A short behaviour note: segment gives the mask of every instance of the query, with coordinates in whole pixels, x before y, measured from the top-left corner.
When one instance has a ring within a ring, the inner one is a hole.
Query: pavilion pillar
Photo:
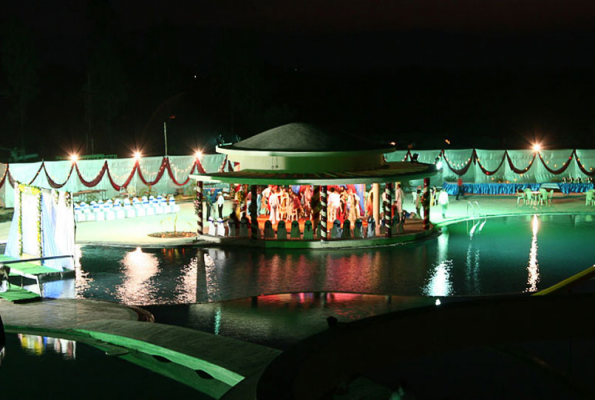
[[[203,181],[197,181],[196,187],[195,210],[197,217],[197,234],[202,236],[203,232]]]
[[[242,185],[242,189],[244,196],[243,194],[241,213],[245,216],[247,217],[247,197],[249,185],[245,184],[246,185]]]
[[[424,212],[423,229],[428,231],[430,227],[430,195],[429,191],[430,185],[430,178],[424,178],[423,187],[422,204]]]
[[[379,191],[380,193],[379,185],[378,183],[374,183],[373,185],[372,183],[372,197],[373,203],[372,210],[373,216],[376,226],[376,234],[377,236],[380,228],[379,213],[380,196]]]
[[[251,199],[250,207],[251,233],[251,240],[255,240],[259,239],[260,234],[259,233],[258,219],[257,212],[257,185],[250,185]]]
[[[328,234],[327,230],[328,226],[327,219],[328,206],[327,197],[327,186],[323,185],[320,189],[321,214],[321,241],[328,241]]]
[[[391,237],[391,214],[392,192],[392,183],[388,181],[385,185],[385,200],[383,203],[384,216],[385,228],[385,233],[386,237]]]

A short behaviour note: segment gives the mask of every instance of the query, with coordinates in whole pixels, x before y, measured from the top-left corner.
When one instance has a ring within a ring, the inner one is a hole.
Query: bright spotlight
[[[137,151],[134,153],[134,157],[136,161],[139,161],[141,159],[142,155],[139,151]]]
[[[78,155],[76,154],[71,154],[70,156],[70,160],[74,163],[76,163],[78,160]]]
[[[195,158],[197,159],[201,159],[202,156],[202,152],[199,150],[195,152]]]
[[[535,143],[533,146],[533,150],[537,152],[539,152],[541,149],[541,145],[539,143]]]

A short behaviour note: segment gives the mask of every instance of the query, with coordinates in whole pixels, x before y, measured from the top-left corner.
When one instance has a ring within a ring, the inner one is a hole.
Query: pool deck
[[[143,364],[149,364],[149,370],[165,370],[164,376],[175,367],[183,366],[199,373],[193,373],[191,379],[178,378],[185,383],[203,389],[203,392],[215,398],[219,398],[233,386],[251,375],[260,374],[265,366],[280,354],[278,350],[230,338],[210,334],[182,327],[139,321],[139,310],[114,303],[100,301],[67,299],[46,300],[24,304],[16,304],[0,299],[0,312],[7,332],[57,337],[84,342],[104,349],[112,355],[140,359],[138,353],[144,354]]]

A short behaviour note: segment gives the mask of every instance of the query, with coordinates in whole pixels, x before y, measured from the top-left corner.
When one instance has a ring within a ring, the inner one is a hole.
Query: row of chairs
[[[271,239],[284,240],[293,239],[312,240],[315,238],[311,220],[305,221],[304,232],[300,231],[299,222],[294,220],[291,224],[289,233],[284,220],[279,221],[276,233],[274,230],[271,221],[266,220],[264,230],[264,239]],[[372,238],[376,236],[376,224],[373,218],[369,218],[367,230],[363,229],[363,224],[361,219],[357,219],[354,224],[354,230],[351,229],[351,221],[345,220],[342,225],[340,220],[335,220],[330,233],[330,239]],[[235,224],[231,223],[220,218],[216,221],[211,217],[209,220],[208,234],[212,236],[231,237],[241,237],[248,238],[250,235],[249,220],[245,217],[241,219],[239,230],[236,230]],[[398,220],[395,219],[391,228],[393,234],[403,233],[403,229],[404,219]],[[316,237],[321,238],[321,225],[319,224],[316,231]],[[383,236],[386,229],[382,222],[380,232]]]
[[[517,198],[517,206],[523,200],[523,204],[538,205],[552,205],[554,193],[553,189],[548,192],[546,189],[540,189],[538,193],[534,193],[531,189],[527,188],[523,191],[518,193]]]
[[[74,204],[75,219],[77,222],[110,220],[139,217],[160,214],[176,213],[180,211],[180,206],[176,204],[173,196],[168,197],[159,195],[161,196],[144,196],[140,199],[136,197],[131,200],[127,198],[123,200],[117,199],[113,201],[111,199],[104,202],[101,200],[97,202],[92,201],[88,204],[84,202]]]

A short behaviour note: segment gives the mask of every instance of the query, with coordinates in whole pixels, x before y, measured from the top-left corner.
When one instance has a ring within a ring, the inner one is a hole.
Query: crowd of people
[[[280,221],[287,222],[299,221],[304,219],[311,222],[315,232],[320,220],[321,205],[319,189],[310,185],[290,186],[269,185],[257,188],[257,195],[255,207],[256,215],[262,219],[263,215],[274,226],[278,225]],[[374,192],[370,190],[366,193],[364,185],[337,185],[328,187],[327,198],[327,221],[344,226],[355,227],[358,220],[364,220],[367,224],[373,216]],[[218,219],[225,220],[234,225],[233,232],[239,232],[242,219],[249,225],[252,209],[252,195],[247,186],[236,185],[228,196],[232,203],[232,211],[227,217],[223,213],[223,207],[225,203],[225,198],[221,189],[206,189],[204,198],[207,204],[206,220]],[[412,191],[415,211],[404,210],[405,194],[401,185],[397,184],[395,188],[390,207],[392,221],[397,222],[407,219],[414,219],[423,217],[423,197],[420,187]],[[384,222],[384,209],[383,205],[387,200],[386,193],[382,192],[379,214],[379,221],[375,222],[381,226]],[[432,188],[431,195],[432,203],[437,203],[435,188]]]

